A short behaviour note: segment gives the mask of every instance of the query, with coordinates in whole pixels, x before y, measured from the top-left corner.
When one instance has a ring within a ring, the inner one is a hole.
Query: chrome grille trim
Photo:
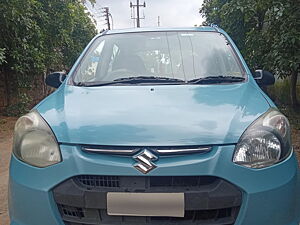
[[[197,148],[181,149],[160,149],[156,150],[158,153],[163,154],[182,154],[199,153],[205,153],[211,151],[212,147],[200,147],[202,148]]]
[[[83,152],[84,151],[98,153],[109,154],[126,155],[130,155],[138,151],[138,150],[134,149],[136,150],[130,150],[122,149],[124,150],[114,149],[104,149],[96,148],[86,147],[82,147]]]
[[[211,151],[213,147],[209,146],[191,147],[138,147],[119,147],[119,146],[114,148],[112,145],[107,148],[103,146],[99,147],[95,146],[91,147],[82,146],[81,149],[86,152],[96,153],[103,154],[124,155],[132,156],[134,154],[143,149],[150,149],[154,152],[156,152],[160,155],[178,155],[185,154],[202,153],[206,153]]]

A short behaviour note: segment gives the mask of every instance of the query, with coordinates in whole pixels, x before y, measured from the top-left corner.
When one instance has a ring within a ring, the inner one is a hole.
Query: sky
[[[145,15],[145,19],[141,20],[141,27],[158,27],[158,15],[160,18],[160,26],[165,27],[184,27],[188,26],[201,25],[204,20],[199,13],[199,9],[203,1],[204,0],[145,0],[146,4],[146,8],[141,8],[140,13],[142,16]],[[131,17],[130,0],[101,0],[97,0],[94,8],[90,3],[86,3],[89,10],[96,20],[98,30],[101,30],[106,27],[104,19],[101,15],[101,7],[109,7],[110,12],[113,18],[113,28],[118,29],[129,28],[134,27],[134,23]],[[131,0],[135,5],[137,0]],[[140,0],[140,4],[143,4],[144,0]]]

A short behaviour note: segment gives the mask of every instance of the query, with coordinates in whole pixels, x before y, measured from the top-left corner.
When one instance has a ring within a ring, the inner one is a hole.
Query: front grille
[[[224,209],[210,210],[186,211],[184,218],[164,217],[125,217],[127,216],[119,217],[115,217],[115,219],[110,219],[105,210],[98,210],[94,211],[90,210],[90,215],[93,214],[95,218],[102,220],[104,224],[120,224],[133,225],[145,224],[150,225],[166,224],[175,225],[179,224],[190,225],[201,225],[205,224],[205,225],[209,224],[218,225],[234,225],[235,218],[231,215],[237,214],[238,210],[237,208],[228,208]],[[82,225],[99,224],[103,224],[96,221],[91,223],[66,222],[64,223],[67,225]],[[77,221],[82,221],[85,219],[82,217],[77,217]],[[70,219],[69,215],[63,214],[63,217]],[[214,221],[214,223],[209,223],[209,221]]]
[[[74,178],[74,180],[75,180],[82,185],[88,188],[92,188],[109,187],[119,187],[119,177],[117,176],[105,176],[87,175],[82,175]]]
[[[150,177],[150,187],[198,187],[211,184],[216,181],[217,178],[208,176],[202,176],[204,177],[196,176],[164,176],[162,177]]]
[[[63,220],[66,225],[116,225],[154,225],[158,224],[171,225],[233,225],[238,214],[242,199],[241,191],[236,187],[226,181],[216,177],[206,176],[141,176],[136,177],[122,176],[111,176],[81,175],[68,180],[57,186],[53,191],[54,197]],[[185,215],[183,218],[163,217],[109,216],[106,211],[106,198],[107,192],[155,192],[159,193],[182,192],[185,194]]]
[[[86,145],[81,147],[82,150],[86,152],[92,153],[103,154],[111,154],[118,155],[131,156],[136,153],[143,149],[150,149],[155,152],[159,155],[173,155],[192,154],[198,153],[202,154],[210,152],[212,150],[212,146],[171,146],[173,147],[164,146],[142,147],[143,146],[138,147],[134,146],[100,146]]]
[[[160,177],[149,177],[149,187],[198,187],[211,184],[216,181],[217,178],[209,176],[201,176],[203,177],[197,176],[162,176]],[[80,185],[90,189],[107,187],[110,188],[120,188],[120,182],[122,182],[122,188],[126,187],[131,188],[132,184],[126,182],[127,177],[114,176],[110,176],[88,175],[81,175],[73,178],[74,181]],[[134,182],[137,183],[140,179],[135,179]]]
[[[80,219],[86,216],[84,212],[83,208],[72,207],[70,206],[62,205],[58,205],[60,211],[64,216],[71,217],[75,218]]]
[[[191,222],[201,222],[209,220],[213,220],[226,219],[231,217],[232,211],[234,209],[230,208],[224,208],[226,209],[206,210],[200,210],[186,211],[185,214],[186,215],[182,218],[164,217],[150,217],[151,221],[172,221],[177,222],[181,220],[183,220]],[[227,222],[231,222],[233,221],[229,221]]]

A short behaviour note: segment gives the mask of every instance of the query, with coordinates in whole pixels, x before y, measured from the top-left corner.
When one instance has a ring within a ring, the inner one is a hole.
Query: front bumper
[[[214,147],[211,152],[204,154],[197,154],[167,157],[163,157],[156,163],[158,167],[146,176],[212,176],[220,178],[229,182],[238,187],[242,192],[242,204],[236,221],[234,225],[298,225],[300,220],[300,178],[298,165],[294,154],[279,164],[268,168],[257,170],[250,169],[239,166],[232,163],[232,158],[234,146],[223,146],[219,147]],[[54,199],[52,191],[56,186],[74,176],[87,174],[92,175],[133,176],[144,176],[132,166],[134,162],[131,157],[92,154],[83,152],[76,146],[61,145],[61,149],[63,162],[46,168],[37,168],[24,164],[12,156],[10,168],[9,195],[9,208],[11,225],[64,225],[62,219]]]

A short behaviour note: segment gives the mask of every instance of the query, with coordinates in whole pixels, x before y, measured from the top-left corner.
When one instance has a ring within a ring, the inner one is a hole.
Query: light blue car
[[[300,214],[300,181],[298,164],[291,143],[289,122],[259,87],[274,84],[274,76],[267,71],[259,70],[251,73],[236,46],[224,31],[216,27],[196,27],[198,28],[156,29],[136,29],[107,31],[95,37],[81,55],[67,76],[61,72],[50,74],[46,80],[47,84],[58,89],[40,103],[29,113],[21,117],[16,124],[10,170],[9,193],[9,208],[11,225],[231,225],[298,225]]]

